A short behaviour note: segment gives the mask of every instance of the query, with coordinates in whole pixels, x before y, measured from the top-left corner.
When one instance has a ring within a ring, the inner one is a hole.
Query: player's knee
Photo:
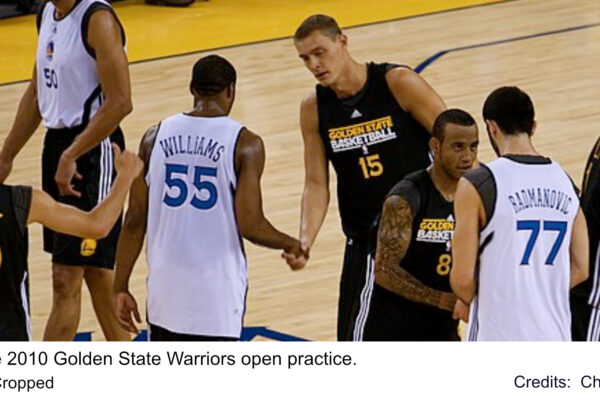
[[[66,270],[63,268],[53,268],[53,290],[55,297],[62,299],[74,299],[79,298],[81,290],[81,277],[71,271]]]

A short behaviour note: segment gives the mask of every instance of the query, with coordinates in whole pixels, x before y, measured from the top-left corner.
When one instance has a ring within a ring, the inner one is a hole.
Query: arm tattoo
[[[426,286],[399,265],[406,254],[411,241],[413,217],[410,206],[406,200],[399,196],[390,196],[385,201],[378,234],[375,266],[376,282],[383,287],[409,300],[452,311],[456,299],[450,292],[443,292]]]

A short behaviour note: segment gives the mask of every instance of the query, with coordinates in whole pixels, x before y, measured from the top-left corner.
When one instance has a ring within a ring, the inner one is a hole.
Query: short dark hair
[[[215,95],[236,82],[236,71],[232,64],[224,58],[217,55],[209,55],[200,59],[194,64],[192,74],[190,85],[190,90],[194,91],[201,96],[208,96]]]
[[[508,135],[514,135],[522,133],[532,134],[535,114],[533,104],[530,98],[526,93],[515,86],[510,87],[501,87],[493,91],[486,99],[483,108],[483,116],[484,120],[488,120],[495,121],[501,130]]]
[[[439,114],[435,120],[433,127],[432,134],[435,137],[441,142],[444,138],[444,132],[446,125],[453,124],[467,127],[471,126],[476,125],[474,118],[467,112],[463,110],[459,109],[448,109]]]
[[[335,19],[329,16],[321,14],[314,14],[305,19],[297,29],[294,35],[294,40],[297,41],[306,38],[312,33],[317,30],[329,37],[333,38],[342,33],[341,29]]]

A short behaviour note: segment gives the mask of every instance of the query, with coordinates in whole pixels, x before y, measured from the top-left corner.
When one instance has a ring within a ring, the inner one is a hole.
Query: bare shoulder
[[[316,91],[312,91],[302,100],[300,108],[300,122],[302,135],[305,137],[308,135],[318,135],[318,127],[319,123],[318,112],[317,98]]]
[[[306,95],[303,99],[301,103],[301,112],[307,112],[316,111],[317,109],[317,98],[316,91],[312,91]]]
[[[260,136],[251,131],[246,128],[242,128],[238,142],[237,146],[236,151],[246,153],[251,153],[264,152],[264,142]]]
[[[265,153],[264,143],[261,137],[246,128],[241,129],[235,150],[235,169],[237,174],[239,174],[243,166],[247,167],[251,166],[255,166],[262,170],[262,166],[264,165]]]
[[[385,76],[389,87],[395,91],[397,90],[402,91],[419,85],[425,82],[421,76],[413,70],[405,66],[398,66],[387,71]]]
[[[96,47],[103,45],[114,45],[120,47],[124,45],[125,39],[124,33],[121,25],[112,9],[108,7],[99,7],[93,11],[89,18],[87,38],[92,48],[96,50]]]
[[[138,154],[143,161],[144,161],[146,164],[151,153],[159,130],[160,124],[156,124],[147,129],[142,138],[140,142]]]
[[[383,207],[383,215],[403,216],[406,212],[411,217],[411,208],[409,203],[403,196],[395,194],[396,195],[390,195],[385,199]]]
[[[102,7],[93,11],[89,18],[89,23],[90,28],[96,28],[101,30],[119,28],[119,24],[113,10],[108,7]]]

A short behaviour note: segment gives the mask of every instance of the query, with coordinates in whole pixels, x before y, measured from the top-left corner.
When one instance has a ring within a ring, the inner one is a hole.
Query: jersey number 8
[[[207,181],[202,181],[203,176],[217,177],[217,168],[194,166],[194,176],[193,185],[199,192],[203,190],[208,192],[208,198],[202,199],[194,195],[190,203],[194,207],[203,210],[207,210],[213,207],[216,203],[218,198],[218,194],[216,186],[212,183]],[[176,187],[179,191],[178,196],[170,196],[168,192],[164,194],[163,202],[169,206],[174,207],[179,207],[186,201],[188,194],[188,184],[184,179],[172,176],[175,174],[182,174],[187,177],[188,169],[188,165],[176,164],[165,164],[166,168],[165,182],[169,189]]]

